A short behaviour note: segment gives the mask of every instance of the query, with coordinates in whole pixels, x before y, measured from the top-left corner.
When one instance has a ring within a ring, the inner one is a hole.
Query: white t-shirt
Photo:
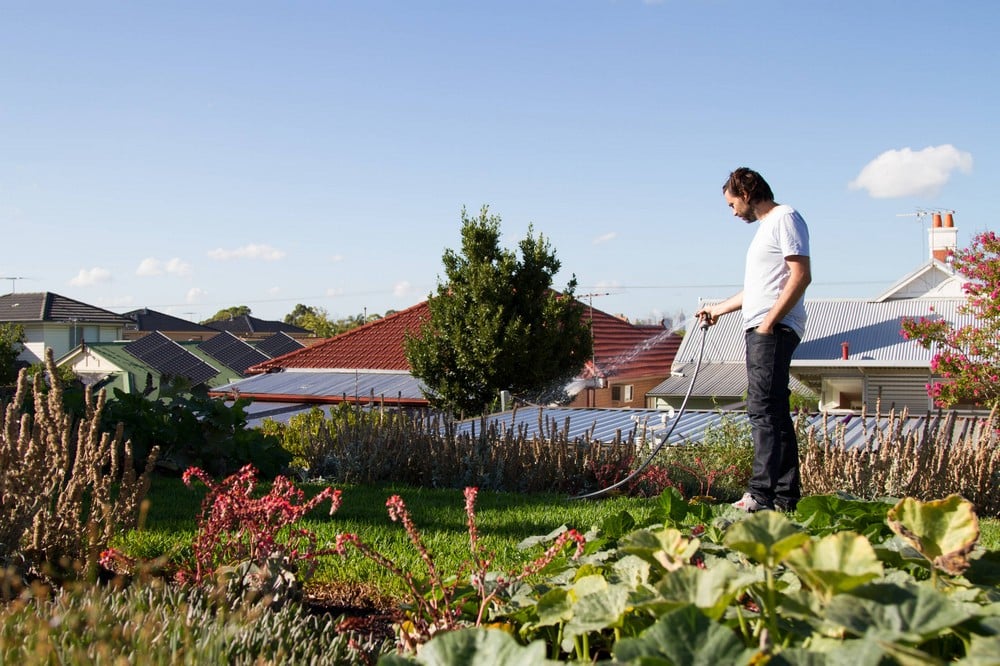
[[[754,328],[762,323],[767,313],[777,300],[790,275],[785,258],[791,256],[809,256],[809,240],[808,229],[802,216],[790,206],[779,204],[758,221],[758,228],[747,252],[742,307],[744,329]],[[794,329],[801,339],[804,335],[806,316],[804,302],[801,298],[780,322]]]

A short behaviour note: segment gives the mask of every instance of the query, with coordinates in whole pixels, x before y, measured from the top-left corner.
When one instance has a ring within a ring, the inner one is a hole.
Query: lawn
[[[389,520],[385,500],[396,493],[402,497],[435,562],[444,575],[457,573],[469,557],[469,541],[463,495],[458,489],[429,489],[387,486],[342,486],[343,504],[337,513],[328,516],[328,504],[322,505],[308,516],[303,526],[317,533],[320,547],[331,547],[340,532],[353,533],[398,564],[404,570],[422,574],[424,565],[402,526]],[[574,500],[558,494],[528,494],[481,492],[475,507],[480,541],[493,555],[494,570],[515,570],[541,552],[540,545],[524,551],[517,546],[527,538],[548,534],[564,525],[584,533],[610,516],[626,511],[641,525],[651,521],[658,500],[618,496],[597,500]],[[135,556],[151,558],[170,553],[175,564],[190,556],[190,544],[205,488],[199,484],[189,489],[177,478],[155,476],[148,496],[150,504],[142,529],[125,534],[114,544]],[[354,595],[370,601],[397,597],[405,591],[402,583],[390,572],[354,552],[346,557],[331,555],[322,557],[311,586],[353,588]],[[981,544],[989,550],[1000,550],[1000,520],[983,518]],[[301,484],[308,496],[318,493],[323,486],[316,484]]]

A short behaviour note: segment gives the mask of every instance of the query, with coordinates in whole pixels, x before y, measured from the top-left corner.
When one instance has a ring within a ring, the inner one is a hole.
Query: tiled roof
[[[132,322],[121,315],[50,292],[38,292],[34,293],[12,293],[0,297],[0,321],[7,322],[72,322],[94,324],[109,324],[124,325]]]
[[[404,349],[404,337],[407,332],[416,333],[422,323],[431,319],[426,301],[313,345],[251,367],[249,373],[266,371],[281,368],[369,369],[409,371]],[[682,339],[659,326],[638,326],[598,310],[588,308],[584,318],[592,321],[595,340],[594,354],[601,376],[635,377],[667,374]]]
[[[590,367],[590,373],[606,377],[645,377],[659,375],[667,375],[681,342],[682,338],[661,326],[636,325],[602,311],[588,307],[584,318],[591,321],[594,338],[594,358],[597,368],[596,374]]]
[[[207,322],[206,326],[217,330],[230,332],[236,334],[254,334],[283,332],[304,335],[311,333],[307,329],[279,321],[264,320],[248,315],[244,315],[230,319]]]
[[[134,321],[136,331],[172,331],[193,332],[197,331],[214,333],[218,330],[209,327],[164,313],[153,310],[143,308],[124,313],[123,316]]]
[[[404,337],[407,332],[417,332],[422,322],[431,318],[426,301],[389,315],[313,345],[251,367],[248,372],[264,372],[277,368],[346,369],[363,369],[409,371],[404,350]]]

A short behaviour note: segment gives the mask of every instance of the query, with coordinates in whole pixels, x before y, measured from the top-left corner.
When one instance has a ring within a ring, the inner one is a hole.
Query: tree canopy
[[[233,306],[221,310],[211,317],[200,322],[203,325],[211,322],[220,321],[224,321],[251,314],[251,307],[244,305],[237,306]]]
[[[378,314],[365,315],[364,313],[335,320],[331,319],[326,309],[318,306],[308,306],[300,303],[283,319],[284,323],[295,325],[313,332],[318,337],[332,337],[375,320],[382,319]]]
[[[478,217],[470,217],[464,208],[461,214],[461,251],[446,250],[443,256],[445,278],[428,299],[430,318],[416,334],[407,334],[404,346],[411,371],[429,387],[428,398],[434,406],[459,415],[481,414],[497,401],[501,389],[530,401],[566,396],[563,387],[583,366],[592,349],[591,331],[583,316],[585,309],[574,297],[577,280],[573,277],[561,294],[552,289],[552,282],[561,265],[546,238],[529,227],[526,237],[518,245],[521,254],[500,248],[500,219],[483,207]]]
[[[15,382],[18,374],[17,359],[23,348],[25,337],[23,326],[11,323],[0,323],[0,385],[7,385]]]

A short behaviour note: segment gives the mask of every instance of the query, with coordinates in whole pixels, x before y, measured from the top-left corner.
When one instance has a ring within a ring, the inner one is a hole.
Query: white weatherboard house
[[[966,299],[962,290],[963,279],[955,274],[947,262],[948,250],[955,248],[956,234],[952,216],[935,214],[930,234],[931,257],[928,262],[873,299],[806,299],[807,331],[791,362],[792,391],[812,394],[818,398],[820,411],[837,412],[857,411],[864,407],[873,412],[879,402],[883,412],[905,407],[917,415],[935,409],[925,387],[933,378],[929,364],[936,350],[926,350],[901,335],[902,321],[907,318],[942,318],[957,326],[974,323],[973,317],[957,312]],[[746,392],[744,336],[738,312],[720,318],[720,323],[706,331],[702,367],[689,404],[695,408],[720,407],[740,405]],[[692,322],[676,355],[671,377],[647,393],[647,408],[678,408],[690,383],[699,354],[702,335],[697,322]],[[959,405],[959,409],[972,409],[972,405]]]
[[[0,296],[0,322],[22,325],[26,341],[18,360],[32,365],[44,360],[46,350],[51,348],[56,359],[84,342],[108,342],[122,339],[125,326],[134,323],[121,315],[50,292],[12,293]]]

